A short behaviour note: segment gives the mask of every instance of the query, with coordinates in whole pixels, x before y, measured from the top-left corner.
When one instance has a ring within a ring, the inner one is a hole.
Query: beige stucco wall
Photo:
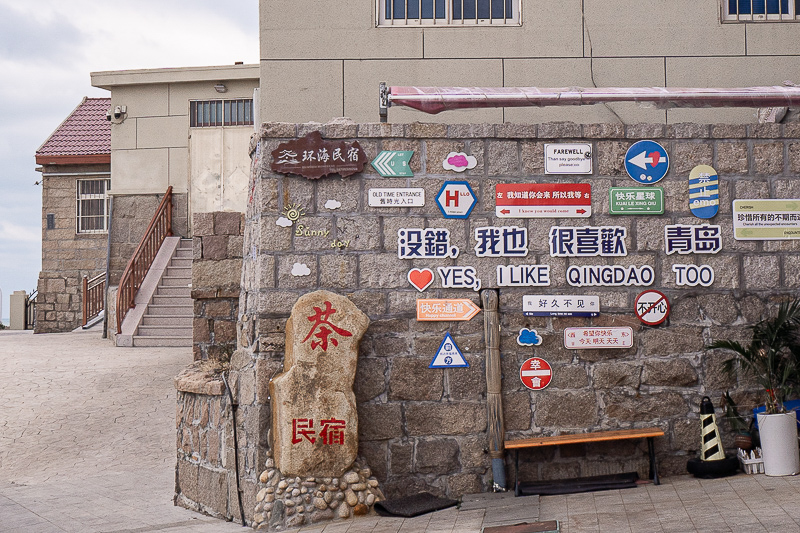
[[[522,25],[513,27],[405,28],[375,28],[375,0],[357,0],[345,3],[318,2],[311,0],[260,0],[261,47],[261,112],[263,121],[320,121],[343,115],[358,121],[378,120],[378,83],[384,81],[391,85],[542,86],[670,86],[725,87],[781,84],[786,78],[800,83],[800,76],[794,77],[800,65],[800,23],[720,23],[720,2],[684,0],[632,2],[628,0],[545,2],[522,0]],[[627,103],[607,106],[448,112],[432,116],[399,108],[389,109],[390,122],[538,122],[568,120],[583,123],[606,122],[754,122],[754,109],[677,110],[654,110]]]

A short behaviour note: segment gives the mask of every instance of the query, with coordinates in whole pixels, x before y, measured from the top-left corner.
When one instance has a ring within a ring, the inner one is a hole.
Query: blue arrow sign
[[[371,163],[374,169],[383,177],[409,177],[413,176],[413,172],[410,167],[409,162],[414,152],[408,151],[385,150],[380,152],[376,158]]]
[[[653,184],[664,178],[668,171],[669,167],[669,159],[666,151],[663,146],[656,142],[648,140],[643,140],[635,143],[629,148],[625,156],[625,169],[629,176],[635,181],[642,184]]]

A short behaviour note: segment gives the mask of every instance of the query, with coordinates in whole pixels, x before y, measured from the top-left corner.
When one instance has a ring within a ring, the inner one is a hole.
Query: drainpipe
[[[492,491],[497,492],[506,490],[506,485],[504,455],[504,426],[501,387],[501,359],[499,345],[500,339],[499,335],[500,331],[498,309],[498,291],[489,289],[481,291],[481,297],[484,314],[484,330],[486,349],[486,368],[488,423],[488,449],[492,464],[493,482]]]

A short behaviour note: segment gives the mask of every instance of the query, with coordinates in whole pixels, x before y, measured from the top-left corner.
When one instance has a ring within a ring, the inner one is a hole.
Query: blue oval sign
[[[669,167],[669,159],[666,151],[663,146],[656,142],[648,140],[643,140],[635,143],[629,148],[625,156],[625,167],[626,171],[633,180],[643,184],[653,184],[664,178],[668,171]]]
[[[716,215],[719,209],[719,182],[717,173],[713,167],[706,165],[697,165],[691,172],[689,178],[689,206],[693,215],[702,219],[709,219]]]

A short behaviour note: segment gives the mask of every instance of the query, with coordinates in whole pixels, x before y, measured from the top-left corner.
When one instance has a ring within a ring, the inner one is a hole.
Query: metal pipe
[[[508,87],[489,88],[483,87],[438,87],[390,86],[387,97],[388,105],[401,105],[432,114],[454,109],[534,106],[538,107],[605,104],[619,102],[633,102],[663,108],[752,107],[754,108],[800,106],[800,87],[784,86],[729,88],[675,88],[653,87],[629,88],[592,88],[570,87],[566,88]]]

